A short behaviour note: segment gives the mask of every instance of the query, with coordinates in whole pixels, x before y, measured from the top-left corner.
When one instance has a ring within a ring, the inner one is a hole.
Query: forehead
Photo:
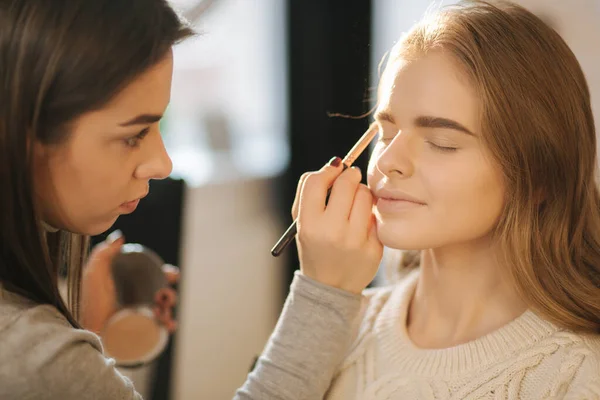
[[[173,59],[170,52],[165,58],[137,77],[131,82],[119,93],[113,98],[106,108],[114,108],[116,109],[125,107],[131,109],[138,109],[147,113],[152,107],[157,109],[153,111],[161,111],[160,108],[164,108],[170,99],[171,85],[173,69]]]
[[[76,126],[81,124],[90,125],[113,125],[118,122],[124,122],[138,115],[145,114],[163,114],[170,101],[173,66],[173,56],[169,55],[129,83],[102,108],[82,115],[76,122]]]
[[[460,69],[458,63],[449,55],[441,51],[432,51],[412,61],[406,61],[402,59],[393,60],[387,67],[382,77],[378,91],[378,110],[385,110],[395,114],[399,118],[405,115],[412,115],[416,114],[455,119],[461,119],[463,123],[477,124],[480,107],[479,100],[475,90],[465,75]]]

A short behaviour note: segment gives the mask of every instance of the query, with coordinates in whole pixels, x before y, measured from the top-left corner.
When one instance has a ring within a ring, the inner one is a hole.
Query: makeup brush
[[[352,148],[342,161],[343,169],[344,170],[352,166],[354,162],[368,146],[370,142],[374,139],[378,131],[374,122],[368,127],[368,129]],[[294,238],[297,232],[297,220],[294,221],[271,250],[271,254],[276,257],[279,256]],[[327,194],[326,201],[327,201],[331,192],[331,187],[329,187]]]

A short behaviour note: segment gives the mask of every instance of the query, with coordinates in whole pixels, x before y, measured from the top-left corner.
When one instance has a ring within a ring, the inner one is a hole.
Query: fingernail
[[[180,271],[181,270],[177,267],[171,264],[164,264],[163,267],[163,271],[168,272],[179,273]]]
[[[123,234],[121,230],[117,229],[107,236],[106,241],[107,243],[111,244],[117,241],[118,240],[123,238]]]
[[[336,156],[331,159],[328,164],[330,166],[336,167],[336,168],[341,164],[342,160],[341,158]]]
[[[166,289],[160,289],[155,295],[155,302],[160,305],[164,305],[167,301],[169,296],[168,295],[166,291]]]

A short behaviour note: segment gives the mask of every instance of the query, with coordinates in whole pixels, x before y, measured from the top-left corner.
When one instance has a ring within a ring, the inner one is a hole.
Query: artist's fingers
[[[168,324],[168,322],[172,320],[172,311],[170,307],[155,306],[153,310],[155,316],[160,323],[164,325]]]
[[[163,316],[161,320],[162,323],[170,333],[172,333],[176,331],[178,324],[173,318],[171,308],[167,308],[163,313]]]
[[[172,309],[169,307],[168,307],[163,310],[163,323],[166,324],[168,323],[173,319],[172,314]]]
[[[349,219],[349,230],[355,234],[354,240],[361,245],[366,241],[367,241],[370,233],[371,227],[373,203],[373,197],[369,188],[365,184],[360,184],[357,189]]]
[[[120,250],[122,246],[125,242],[125,238],[120,230],[116,230],[109,235],[107,237],[104,241],[99,243],[93,248],[89,258],[91,260],[95,260],[102,261],[101,265],[102,264],[107,266],[108,269],[112,260],[117,254]]]
[[[328,190],[339,175],[343,172],[342,163],[342,159],[338,157],[334,157],[330,162],[318,171],[310,173],[305,180],[301,191],[298,209],[298,217],[299,229],[303,221],[306,223],[308,221],[320,220],[323,216],[326,206],[326,199],[328,195]]]
[[[155,302],[157,306],[164,307],[172,307],[176,305],[178,297],[176,291],[170,288],[162,288],[156,292],[155,297]]]
[[[174,284],[178,282],[180,278],[180,272],[179,268],[170,264],[165,264],[161,267],[164,273],[169,284]]]
[[[357,167],[353,167],[344,171],[335,181],[332,187],[326,212],[329,215],[330,221],[347,221],[350,215],[358,188],[359,187],[362,175],[360,169]]]
[[[301,194],[302,188],[306,179],[309,175],[311,173],[307,172],[300,177],[297,187],[296,195],[293,203],[292,210],[292,216],[294,220],[297,218],[298,214],[298,208]]]
[[[170,321],[170,322],[165,325],[169,333],[173,333],[177,330],[178,326],[178,322],[173,320]]]

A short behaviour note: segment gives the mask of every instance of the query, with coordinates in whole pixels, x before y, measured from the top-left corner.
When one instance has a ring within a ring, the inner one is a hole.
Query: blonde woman
[[[406,251],[399,261],[410,270],[393,286],[369,292],[359,334],[338,373],[327,399],[547,399],[551,398],[600,399],[600,199],[596,181],[596,135],[587,85],[577,60],[559,35],[526,10],[516,5],[466,2],[423,20],[392,49],[379,88],[378,106],[375,116],[381,134],[370,163],[368,183],[376,200],[377,236],[388,247]]]
[[[333,380],[319,395],[331,400],[456,399],[600,399],[600,199],[596,179],[596,137],[587,84],[577,60],[560,36],[532,14],[515,4],[476,2],[462,2],[422,21],[392,49],[379,86],[375,119],[380,135],[371,158],[367,181],[375,202],[376,233],[386,247],[402,251],[400,280],[391,286],[365,292],[356,335],[351,327],[335,337],[315,329],[312,340],[337,346],[354,336],[352,346],[331,361]],[[368,272],[375,247],[369,239],[369,218],[356,218],[366,196],[358,171],[346,171],[336,180],[329,203],[325,206],[325,190],[334,175],[326,169],[303,178],[299,200],[299,249],[304,269],[312,272],[318,254],[329,254],[341,269],[361,260]],[[316,387],[327,373],[306,380]],[[332,286],[354,287],[347,282],[333,280]],[[332,318],[330,326],[337,331],[340,323]],[[344,309],[341,296],[337,307],[342,316]],[[289,348],[303,348],[303,343],[293,342]],[[356,231],[363,240],[347,236]],[[359,279],[349,279],[359,288]]]

